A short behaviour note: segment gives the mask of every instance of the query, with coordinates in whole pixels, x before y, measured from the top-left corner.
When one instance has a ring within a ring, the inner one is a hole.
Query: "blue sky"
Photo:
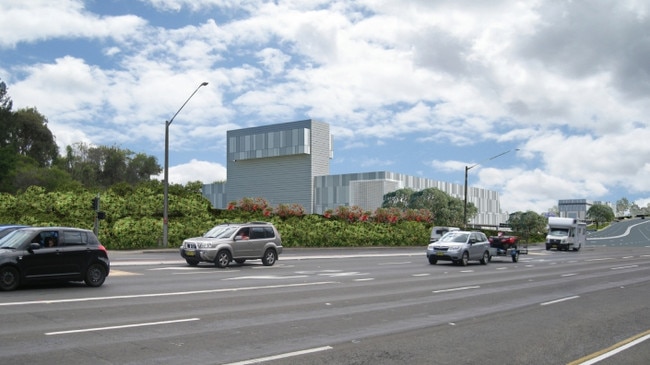
[[[650,3],[640,0],[565,1],[379,0],[338,1],[137,0],[4,0],[0,2],[0,79],[6,83],[15,108],[36,107],[47,119],[61,149],[78,142],[119,147],[155,156],[162,167],[164,160],[164,125],[202,81],[210,84],[200,89],[170,125],[170,182],[179,183],[198,180],[208,183],[226,179],[225,142],[226,130],[309,119],[329,122],[335,143],[331,174],[384,170],[463,184],[465,166],[471,166],[468,184],[499,191],[503,211],[546,211],[562,199],[581,198],[614,202],[624,196],[644,208],[650,201]]]

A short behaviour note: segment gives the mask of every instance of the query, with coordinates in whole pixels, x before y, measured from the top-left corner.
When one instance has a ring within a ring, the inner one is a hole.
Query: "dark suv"
[[[246,260],[261,259],[264,266],[271,266],[277,261],[278,255],[282,253],[282,245],[281,236],[273,224],[265,222],[250,222],[237,224],[223,224],[214,227],[201,237],[190,238],[183,241],[179,252],[189,265],[195,266],[202,262],[210,262],[221,268],[227,267],[233,259],[236,263],[243,264]]]
[[[0,290],[12,290],[24,283],[58,280],[73,281],[84,281],[88,286],[97,287],[102,285],[109,273],[110,264],[106,249],[101,244],[93,232],[89,230],[65,227],[30,227],[16,230],[0,240]]]

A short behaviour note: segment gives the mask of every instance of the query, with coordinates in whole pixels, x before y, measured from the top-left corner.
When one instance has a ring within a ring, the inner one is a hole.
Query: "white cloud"
[[[170,166],[168,177],[171,184],[184,184],[195,181],[200,181],[206,184],[226,180],[227,175],[225,167],[217,163],[193,159],[187,163],[174,166]],[[162,181],[164,176],[164,170],[160,175],[156,176],[157,179]]]

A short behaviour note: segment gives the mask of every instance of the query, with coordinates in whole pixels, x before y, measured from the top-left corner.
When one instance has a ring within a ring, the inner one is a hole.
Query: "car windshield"
[[[559,236],[563,236],[568,235],[568,229],[561,229],[553,228],[549,233],[550,235]]]
[[[204,235],[203,237],[210,238],[225,238],[229,237],[239,228],[238,226],[220,225],[213,228],[205,234]]]
[[[24,242],[34,236],[34,232],[27,230],[17,230],[0,239],[0,248],[18,248]]]
[[[440,239],[440,242],[467,242],[467,241],[469,234],[465,233],[450,232],[446,234]]]

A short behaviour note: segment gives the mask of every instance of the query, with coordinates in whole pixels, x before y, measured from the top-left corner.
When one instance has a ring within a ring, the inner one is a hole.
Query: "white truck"
[[[557,217],[548,217],[548,232],[546,238],[546,251],[554,248],[557,250],[569,250],[578,251],[582,246],[586,244],[586,233],[587,231],[585,222],[575,218]]]

